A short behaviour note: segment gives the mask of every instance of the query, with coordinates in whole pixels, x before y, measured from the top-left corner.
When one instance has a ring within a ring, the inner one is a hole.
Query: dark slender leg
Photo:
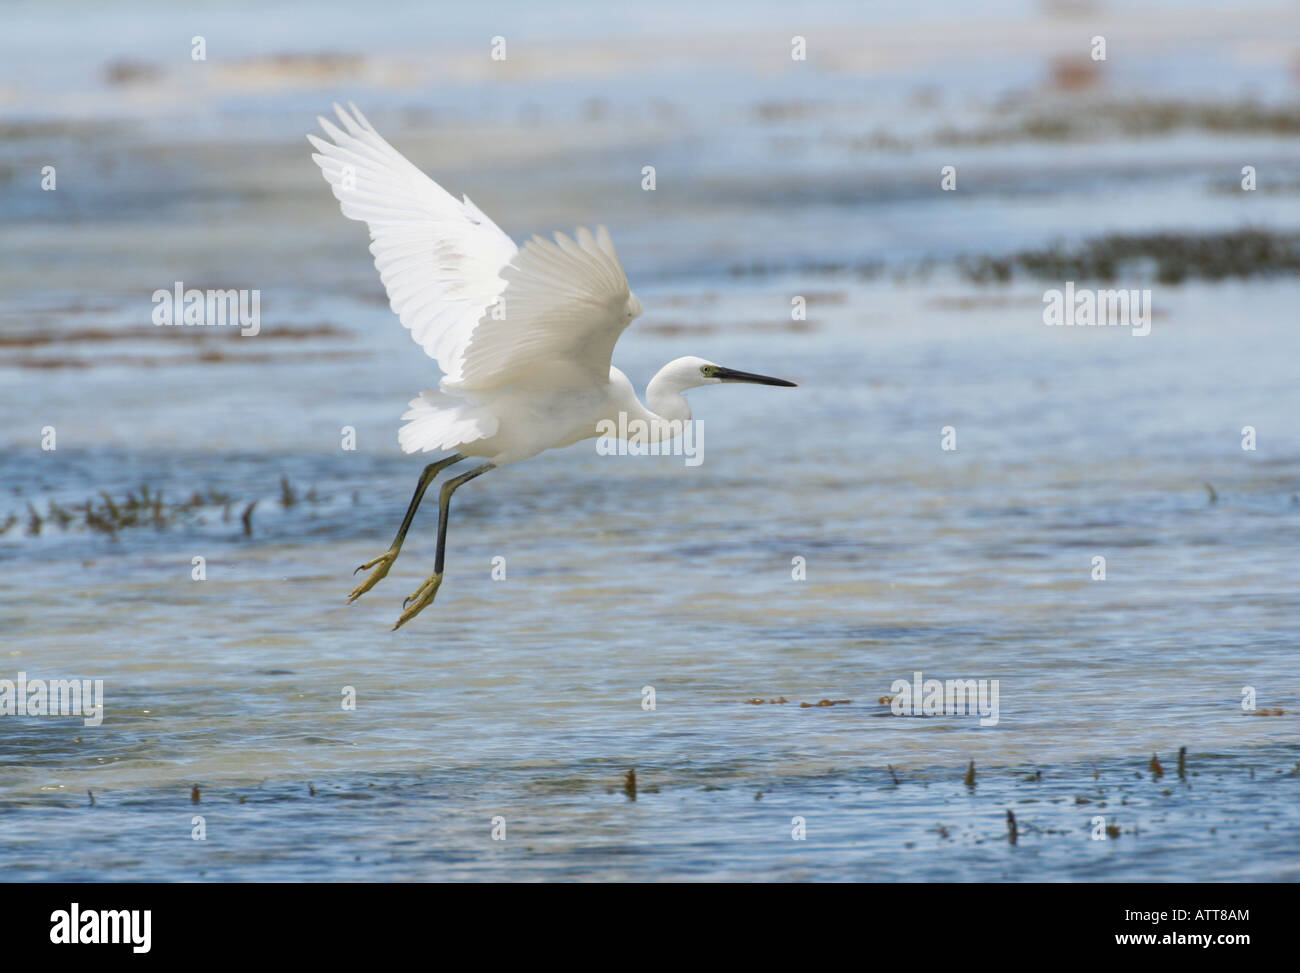
[[[358,567],[354,574],[364,570],[376,569],[348,597],[349,604],[358,598],[386,576],[391,565],[396,560],[416,512],[428,487],[442,470],[464,459],[464,454],[457,454],[426,466],[422,472],[400,528],[389,549],[378,557]]]
[[[463,484],[495,468],[494,464],[488,463],[450,480],[443,484],[440,495],[440,505],[439,522],[435,563],[435,573],[441,574],[444,566],[445,544],[449,518],[449,507],[452,494]]]
[[[429,465],[423,471],[407,510],[400,528],[391,546],[394,551],[399,551],[412,522],[417,509],[428,487],[442,470],[461,461],[465,458],[463,454],[456,454],[450,457]]]
[[[412,595],[403,602],[405,610],[393,628],[396,629],[415,616],[432,602],[441,583],[445,559],[445,546],[451,496],[461,485],[495,468],[495,464],[487,463],[468,472],[447,481],[442,485],[440,496],[439,522],[434,574]]]

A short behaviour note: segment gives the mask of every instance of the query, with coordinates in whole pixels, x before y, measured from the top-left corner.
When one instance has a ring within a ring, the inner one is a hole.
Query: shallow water
[[[938,166],[954,151],[926,141],[948,117],[993,125],[997,97],[1087,99],[1038,89],[1055,49],[1044,15],[1008,7],[971,26],[1029,48],[1028,68],[995,70],[973,51],[939,65],[823,68],[798,79],[765,71],[756,31],[701,73],[696,49],[728,34],[724,14],[683,31],[681,60],[611,68],[601,52],[640,49],[623,24],[555,40],[582,52],[582,72],[525,60],[522,80],[483,83],[467,58],[453,86],[390,80],[412,54],[409,38],[349,35],[356,15],[338,6],[327,20],[386,77],[275,84],[261,61],[199,84],[182,112],[164,82],[127,91],[33,66],[34,103],[0,102],[16,133],[3,142],[0,397],[0,574],[0,676],[103,679],[107,708],[100,728],[73,718],[0,717],[0,874],[17,879],[372,879],[1293,880],[1300,877],[1296,657],[1300,587],[1300,449],[1295,277],[1161,284],[1124,270],[1154,295],[1152,333],[1044,327],[1041,279],[979,287],[948,261],[1118,232],[1209,232],[1243,226],[1295,232],[1300,193],[1225,193],[1245,156],[1277,187],[1300,184],[1294,134],[1180,131],[1153,138],[997,143],[962,152],[957,198],[936,191]],[[358,226],[343,220],[306,154],[312,116],[334,97],[354,97],[393,141],[517,236],[583,220],[607,222],[647,312],[621,341],[615,360],[640,388],[662,362],[686,353],[798,381],[799,389],[698,389],[690,398],[706,433],[700,467],[676,457],[599,457],[589,443],[487,475],[456,495],[446,580],[432,609],[392,634],[401,601],[432,569],[433,506],[423,511],[390,578],[350,607],[351,569],[388,545],[422,463],[396,450],[397,416],[437,375],[386,308]],[[152,326],[149,293],[174,282],[262,289],[263,330],[255,337]],[[880,698],[919,669],[927,678],[999,680],[1000,718],[893,716]],[[1187,63],[1226,20],[1209,7],[1180,21],[1177,57],[1136,80],[1126,59],[1105,94],[1202,98]],[[167,499],[169,523],[104,533],[49,515],[145,485]],[[1285,57],[1245,36],[1218,76],[1227,88],[1295,102]],[[162,63],[155,42],[105,30],[94,56]],[[26,166],[58,158],[58,193],[35,194]],[[918,146],[892,152],[843,140],[879,130]],[[940,29],[920,18],[887,28],[918,39]],[[1242,711],[1242,687],[1254,689],[1269,717]],[[888,48],[870,21],[845,34]],[[639,190],[645,162],[658,166],[659,190]],[[807,297],[808,321],[790,321],[793,295]],[[1130,44],[1157,44],[1136,17]],[[57,429],[57,450],[39,449],[43,426]],[[49,851],[76,835],[76,861]],[[340,449],[342,427],[356,428],[357,450]],[[956,428],[957,450],[941,450],[942,427]],[[1244,425],[1257,429],[1258,449],[1240,448]],[[303,49],[351,49],[308,36]],[[84,122],[119,119],[88,139]]]

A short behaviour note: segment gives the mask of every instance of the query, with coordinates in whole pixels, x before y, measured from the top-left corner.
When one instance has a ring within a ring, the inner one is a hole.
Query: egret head
[[[796,387],[795,383],[788,381],[758,374],[735,370],[695,356],[688,356],[674,360],[663,371],[671,373],[682,389],[725,383],[744,383],[783,387]]]
[[[674,360],[663,367],[647,386],[647,403],[652,411],[662,418],[687,420],[691,419],[691,410],[683,392],[696,387],[728,383],[745,383],[787,387],[794,387],[795,383],[762,375],[734,370],[698,357],[690,356]]]

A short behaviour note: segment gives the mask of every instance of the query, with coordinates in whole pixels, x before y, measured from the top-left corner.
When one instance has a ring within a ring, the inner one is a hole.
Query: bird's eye
[[[701,374],[705,377],[713,377],[716,371],[716,367],[711,365],[706,365],[701,367]]]

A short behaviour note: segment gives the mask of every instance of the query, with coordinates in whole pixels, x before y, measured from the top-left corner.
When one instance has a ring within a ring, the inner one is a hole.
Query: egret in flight
[[[324,117],[318,119],[330,141],[308,134],[314,157],[346,216],[368,224],[373,257],[395,314],[444,373],[437,389],[425,389],[410,404],[398,436],[402,451],[450,453],[423,469],[399,530],[387,551],[356,569],[372,572],[349,594],[351,603],[384,578],[397,556],[425,492],[441,471],[472,456],[488,461],[442,483],[434,572],[405,602],[396,630],[433,602],[442,581],[451,496],[461,485],[491,470],[600,435],[599,427],[623,417],[657,428],[681,429],[692,417],[684,390],[732,381],[793,388],[792,382],[730,369],[697,357],[681,357],[665,365],[648,384],[644,406],[624,373],[610,364],[616,340],[643,308],[628,283],[607,230],[578,228],[573,237],[556,232],[554,242],[535,236],[520,248],[465,195],[458,201],[391,146],[352,104],[350,112],[334,105],[342,129]]]

